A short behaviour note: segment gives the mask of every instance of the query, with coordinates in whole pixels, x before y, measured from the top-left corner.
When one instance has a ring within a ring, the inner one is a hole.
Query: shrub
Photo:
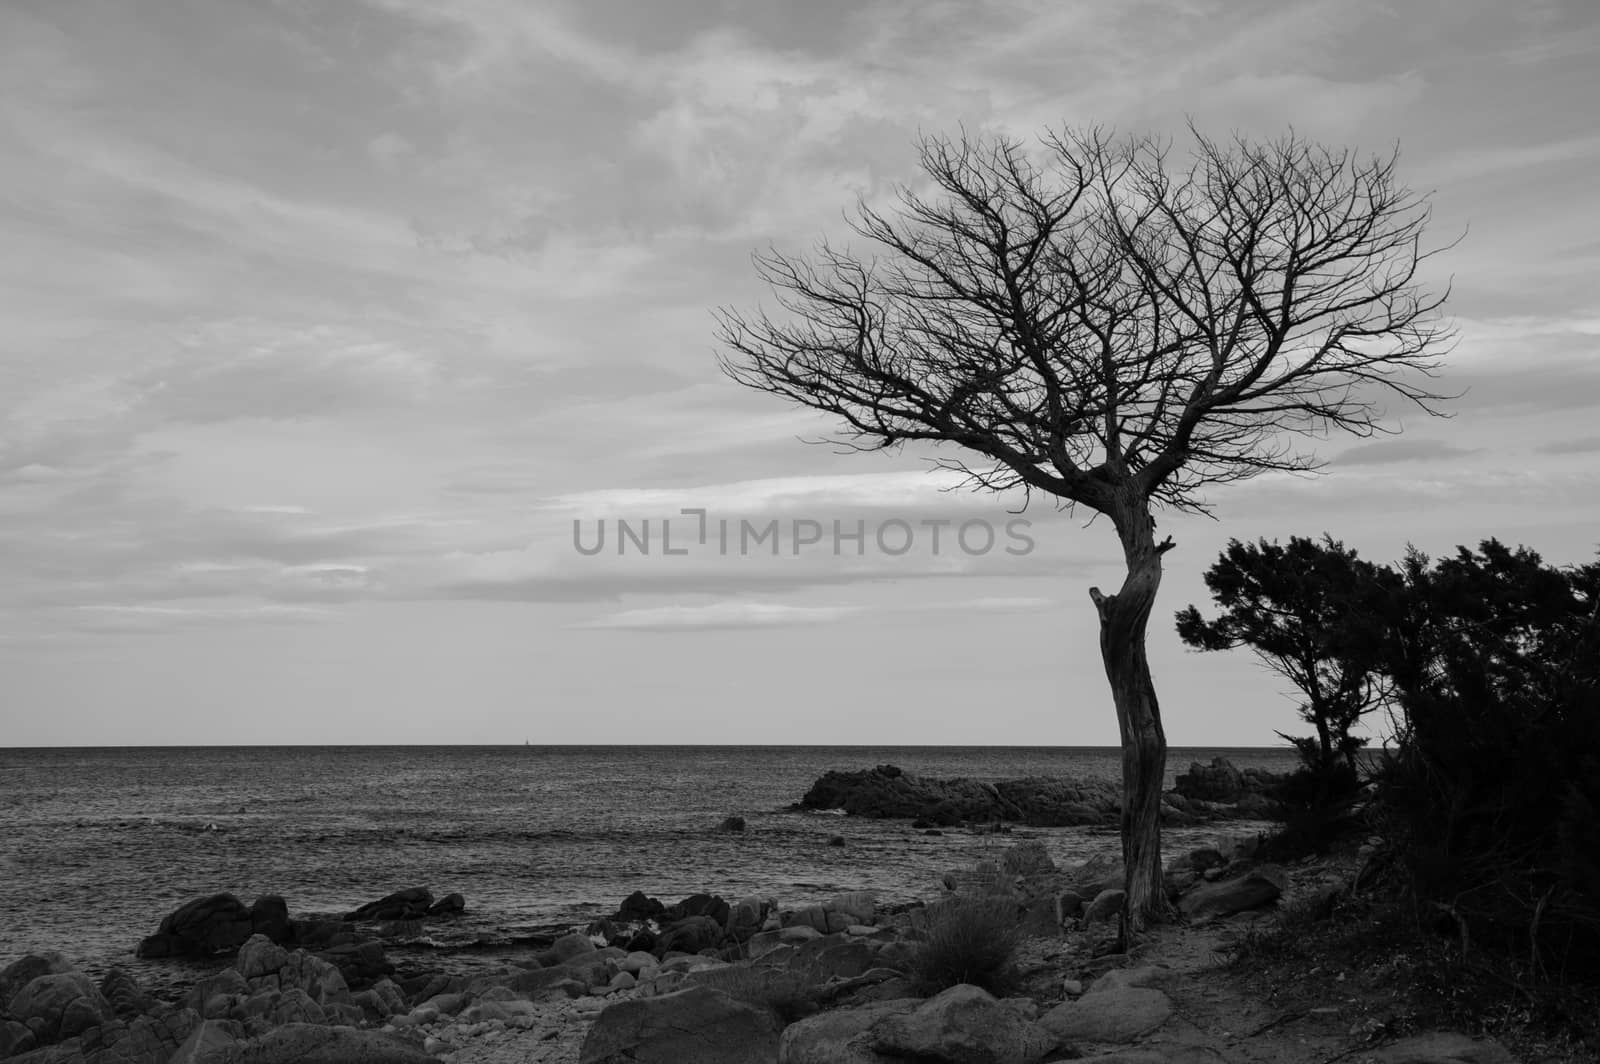
[[[959,984],[972,984],[999,995],[1015,981],[1013,959],[1021,937],[1016,902],[1005,896],[964,896],[943,901],[929,908],[929,925],[926,940],[918,944],[909,962],[909,974],[918,991],[929,995]]]

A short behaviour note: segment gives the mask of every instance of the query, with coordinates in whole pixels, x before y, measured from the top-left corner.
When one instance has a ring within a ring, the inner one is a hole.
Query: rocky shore
[[[527,936],[466,972],[395,961],[389,948],[462,920],[468,899],[419,888],[398,891],[334,917],[292,917],[283,897],[265,896],[248,905],[228,893],[196,898],[169,914],[137,948],[141,958],[204,958],[212,969],[178,994],[156,995],[121,968],[95,981],[55,954],[30,954],[0,969],[0,1059],[9,1064],[751,1064],[1032,1064],[1077,1059],[1109,1064],[1320,1064],[1371,1048],[1360,1060],[1377,1064],[1514,1064],[1503,1048],[1446,1031],[1372,1043],[1378,1025],[1352,999],[1282,1015],[1216,972],[1215,961],[1227,938],[1291,900],[1301,909],[1328,910],[1351,889],[1349,869],[1264,863],[1254,835],[1220,839],[1171,859],[1164,879],[1179,920],[1141,939],[1136,953],[1119,954],[1123,869],[1105,858],[1061,867],[1041,839],[1024,839],[971,866],[949,869],[922,902],[884,906],[870,890],[845,891],[809,904],[782,907],[774,898],[695,894],[670,903],[635,891],[604,919]],[[1017,786],[919,779],[885,766],[866,773],[829,773],[806,800],[854,802],[860,814],[917,817],[942,802],[943,816],[982,821],[1058,816],[1068,806],[1096,811],[1107,796],[1092,788],[1021,780]],[[1018,940],[1004,980],[988,981],[975,970],[929,980],[940,948],[983,952],[983,932],[961,926],[961,912],[999,912]],[[1240,794],[1269,796],[1275,781],[1217,762],[1180,776],[1181,809],[1241,804]]]
[[[1120,817],[1121,785],[1110,781],[1075,781],[1042,777],[994,781],[931,778],[910,774],[890,764],[867,770],[829,772],[815,782],[794,808],[809,810],[841,810],[853,816],[910,819],[929,829],[977,823],[1009,822],[1034,827],[1116,826]],[[1280,813],[1279,791],[1285,777],[1260,770],[1240,770],[1221,757],[1207,765],[1196,763],[1176,778],[1174,787],[1162,796],[1162,820],[1168,826],[1200,824],[1225,819],[1269,819]]]
[[[922,904],[884,909],[870,891],[845,892],[817,904],[784,909],[769,899],[694,895],[671,905],[636,892],[611,917],[557,937],[493,971],[470,975],[398,971],[382,959],[381,943],[361,936],[362,916],[448,921],[459,909],[455,901],[441,909],[425,890],[402,891],[354,911],[341,924],[351,940],[296,947],[272,939],[307,934],[293,919],[258,925],[251,913],[279,912],[276,903],[246,907],[224,895],[194,901],[163,920],[154,942],[231,954],[229,964],[172,1001],[156,1001],[125,972],[114,970],[96,984],[54,955],[29,955],[0,970],[0,1057],[16,1064],[425,1064],[440,1062],[602,1064],[1033,1064],[1077,1058],[1109,1064],[1198,1064],[1268,1060],[1292,1064],[1322,1060],[1338,1032],[1308,1048],[1270,1035],[1271,1018],[1256,1032],[1260,1004],[1229,994],[1210,969],[1221,934],[1270,910],[1290,892],[1303,902],[1347,891],[1346,881],[1319,868],[1289,870],[1255,860],[1256,839],[1243,837],[1182,855],[1167,865],[1167,889],[1182,917],[1131,955],[1115,954],[1122,870],[1106,860],[1059,868],[1041,841],[1028,839],[973,867],[950,870],[939,895]],[[1022,929],[1016,979],[1002,992],[961,981],[934,992],[920,981],[921,959],[945,912],[973,899],[1005,907]],[[1499,1046],[1449,1033],[1432,1033],[1382,1048],[1365,1059],[1393,1064],[1506,1064],[1512,1060]]]

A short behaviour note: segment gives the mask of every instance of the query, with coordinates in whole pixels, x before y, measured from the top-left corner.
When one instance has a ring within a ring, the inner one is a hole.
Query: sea
[[[124,966],[161,996],[172,996],[220,963],[137,959],[133,951],[167,914],[192,898],[228,891],[248,904],[263,893],[283,895],[293,916],[337,916],[401,888],[464,894],[468,911],[458,919],[427,921],[387,948],[402,970],[465,970],[498,963],[533,936],[609,916],[636,889],[670,904],[693,893],[770,897],[788,907],[846,890],[869,889],[891,905],[937,897],[941,873],[988,858],[1019,839],[1039,839],[1060,864],[1121,852],[1114,829],[1016,827],[1006,834],[962,829],[927,835],[908,824],[789,809],[822,773],[891,764],[915,774],[988,780],[1040,776],[1085,780],[1120,778],[1116,747],[562,746],[0,748],[0,967],[29,952],[57,950],[91,976]],[[1175,748],[1169,752],[1169,778],[1193,762],[1226,755],[1238,766],[1288,770],[1294,757],[1288,748]],[[1237,822],[1167,831],[1163,845],[1172,853],[1258,826]],[[719,830],[730,815],[745,818],[742,834]]]

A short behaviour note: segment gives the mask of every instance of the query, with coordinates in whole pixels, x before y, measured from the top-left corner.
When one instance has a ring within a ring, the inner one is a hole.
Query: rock
[[[821,934],[831,934],[843,932],[853,921],[845,914],[837,912],[831,912],[822,905],[802,907],[782,915],[783,927],[788,928],[807,927]]]
[[[661,954],[676,951],[692,954],[719,946],[725,934],[723,925],[711,916],[698,915],[679,920],[665,927],[657,942],[657,952]]]
[[[193,900],[185,904],[162,920],[156,934],[142,940],[136,954],[142,958],[156,958],[176,956],[206,956],[235,950],[255,933],[252,914],[235,895],[223,893]]]
[[[116,1021],[115,1011],[88,976],[74,971],[39,976],[31,980],[13,995],[9,1008],[10,1015],[28,1027],[42,1045],[70,1038],[90,1028]]]
[[[272,942],[281,944],[291,941],[293,934],[293,927],[290,920],[286,901],[279,895],[264,895],[254,900],[249,910],[253,934],[265,935]]]
[[[832,835],[827,840],[826,844],[830,847],[841,848],[846,845],[846,839],[841,835]]]
[[[1171,976],[1172,972],[1170,968],[1147,965],[1137,967],[1113,968],[1103,973],[1090,984],[1089,989],[1090,993],[1115,989],[1138,988],[1150,988]]]
[[[0,1020],[0,1060],[28,1052],[37,1046],[37,1038],[28,1027],[16,1020]]]
[[[279,972],[279,985],[285,990],[296,988],[305,992],[310,999],[320,1005],[353,1004],[351,992],[339,969],[331,963],[313,955],[298,950],[289,954],[285,963]]]
[[[1372,1052],[1371,1057],[1378,1064],[1515,1064],[1515,1059],[1503,1046],[1491,1039],[1477,1040],[1456,1032],[1431,1032],[1411,1037]]]
[[[269,975],[275,975],[288,963],[289,952],[263,935],[255,935],[242,946],[234,965],[247,982]]]
[[[420,918],[426,916],[434,901],[431,891],[421,887],[414,887],[392,893],[382,898],[364,905],[343,917],[344,921],[390,921]]]
[[[0,1013],[7,1013],[12,998],[21,988],[34,979],[44,975],[69,973],[75,970],[60,952],[52,952],[28,954],[0,970]]]
[[[1241,772],[1225,757],[1216,757],[1208,767],[1192,761],[1189,771],[1175,776],[1173,790],[1182,797],[1213,802],[1232,802],[1244,791],[1244,780]]]
[[[648,897],[639,891],[635,891],[622,902],[614,918],[625,921],[653,919],[661,915],[665,907],[659,900]]]
[[[390,1034],[378,1031],[304,1024],[288,1024],[235,1044],[217,1064],[437,1064],[436,1060],[417,1045]]]
[[[755,1064],[776,1059],[781,1023],[769,1010],[745,1003],[702,985],[662,995],[625,1000],[607,1006],[595,1019],[580,1049],[579,1064]]]
[[[725,832],[734,833],[743,833],[746,829],[746,822],[743,817],[734,815],[725,818],[720,825],[720,830]]]
[[[1245,874],[1229,879],[1222,879],[1199,886],[1182,897],[1178,903],[1179,909],[1192,920],[1200,921],[1260,907],[1276,900],[1287,887],[1287,878],[1282,869],[1272,865],[1263,865]]]
[[[657,966],[657,959],[652,953],[641,951],[635,951],[627,954],[618,964],[619,970],[636,975],[643,970]]]
[[[925,826],[952,826],[963,821],[1015,821],[1037,826],[1067,826],[1115,823],[1120,800],[1119,786],[1110,782],[1078,785],[1066,781],[1040,778],[997,782],[920,777],[887,765],[867,771],[828,772],[814,783],[797,805],[804,809],[842,809],[853,815],[921,820]]]
[[[129,1018],[150,1011],[156,1004],[154,999],[144,991],[133,976],[121,967],[112,967],[103,978],[98,988],[101,994],[112,1006],[118,1017]]]
[[[464,895],[458,892],[452,892],[439,899],[428,908],[426,916],[431,918],[445,916],[458,915],[466,911],[466,904]]]
[[[892,1016],[873,1026],[873,1048],[881,1053],[952,1064],[1034,1064],[1054,1048],[1058,1041],[1050,1031],[1032,1022],[976,986],[963,984],[947,989],[908,1013]]]
[[[1173,1011],[1170,999],[1160,990],[1136,987],[1116,987],[1097,989],[1091,987],[1091,991],[1075,1001],[1067,1001],[1053,1008],[1038,1021],[1062,1043],[1126,1044],[1158,1028],[1170,1018]]]
[[[1096,923],[1115,920],[1123,911],[1126,895],[1124,890],[1114,888],[1100,891],[1084,910],[1082,919],[1085,927]]]
[[[779,1042],[777,1064],[901,1064],[902,1059],[881,1054],[873,1049],[871,1029],[878,1023],[890,1017],[907,1013],[921,1004],[920,999],[911,998],[877,1002],[863,1006],[832,1010],[797,1021],[785,1028]]]
[[[577,933],[570,933],[556,939],[547,950],[541,952],[538,958],[541,964],[548,966],[562,964],[581,956],[598,951],[595,944],[588,936]]]
[[[337,968],[351,990],[369,987],[379,980],[393,974],[396,966],[387,959],[382,941],[366,941],[335,945],[314,955]]]
[[[670,907],[660,914],[659,919],[663,926],[692,917],[701,916],[709,917],[719,925],[726,925],[730,912],[730,906],[725,900],[718,896],[701,893],[690,896]]]

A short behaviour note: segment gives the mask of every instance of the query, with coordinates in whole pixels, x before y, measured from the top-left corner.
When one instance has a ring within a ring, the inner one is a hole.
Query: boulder
[[[293,939],[293,928],[285,899],[277,895],[265,895],[257,898],[249,908],[253,934],[263,935],[275,943],[286,943]]]
[[[1029,1020],[976,986],[961,984],[943,991],[909,1012],[889,1017],[872,1027],[873,1048],[880,1053],[949,1064],[1034,1064],[1057,1046],[1057,1039],[1049,1030]]]
[[[922,1003],[920,999],[910,998],[876,1002],[863,1006],[832,1010],[797,1021],[785,1028],[779,1042],[777,1064],[901,1064],[902,1058],[881,1054],[872,1048],[872,1027],[887,1018],[909,1012]]]
[[[271,941],[266,935],[254,935],[241,947],[234,966],[247,982],[271,975],[275,976],[288,962],[289,951]]]
[[[1474,1039],[1458,1032],[1429,1032],[1405,1039],[1372,1052],[1371,1057],[1378,1064],[1515,1064],[1515,1059],[1503,1046],[1491,1039]]]
[[[336,967],[351,990],[369,987],[378,980],[391,975],[395,972],[395,965],[387,959],[382,941],[371,940],[334,945],[315,954],[317,958]]]
[[[420,887],[414,887],[392,893],[382,898],[364,905],[343,917],[344,921],[389,921],[415,919],[425,917],[435,901],[430,890]]]
[[[156,1002],[139,984],[135,978],[123,968],[113,966],[102,979],[98,988],[101,994],[112,1006],[118,1017],[127,1018],[143,1014],[155,1007]]]
[[[0,1014],[7,1012],[12,998],[21,988],[34,979],[44,975],[69,973],[75,970],[60,952],[52,952],[28,954],[0,970]]]
[[[725,925],[729,917],[730,907],[726,901],[718,896],[701,893],[693,895],[666,909],[660,914],[659,919],[663,926],[693,917],[702,916],[708,917],[720,925]]]
[[[1039,1023],[1062,1043],[1082,1043],[1126,1044],[1158,1028],[1171,1017],[1173,1010],[1170,999],[1161,991],[1142,987],[1113,986],[1099,989],[1093,988],[1081,998],[1060,1004],[1041,1017]]]
[[[286,990],[293,988],[304,991],[310,999],[320,1005],[343,1004],[352,1004],[353,1000],[348,985],[337,967],[318,957],[298,950],[289,954],[285,963],[279,972],[279,985]]]
[[[90,1028],[116,1021],[115,1011],[88,976],[73,971],[38,976],[31,980],[13,995],[9,1008],[11,1016],[28,1027],[42,1045],[70,1038]]]
[[[557,938],[548,949],[540,952],[538,959],[541,964],[547,966],[560,965],[584,955],[596,952],[597,948],[592,940],[586,935],[574,932]]]
[[[685,954],[697,954],[703,949],[714,949],[722,944],[723,932],[722,924],[713,917],[686,917],[662,928],[661,938],[656,939],[656,951],[663,955],[676,950]]]
[[[578,1064],[756,1064],[777,1059],[781,1022],[768,1010],[736,1000],[706,986],[693,986],[663,996],[634,998],[609,1005],[596,1016],[581,1047]]]
[[[734,815],[728,817],[723,820],[720,826],[720,830],[724,832],[735,833],[743,833],[746,829],[746,820],[741,816]]]
[[[1263,865],[1242,875],[1199,885],[1179,899],[1178,908],[1193,921],[1202,921],[1259,907],[1276,901],[1287,888],[1287,878],[1282,869],[1272,865]]]
[[[647,897],[642,891],[635,891],[622,902],[614,919],[625,921],[640,921],[658,918],[666,907],[658,899]]]
[[[1085,927],[1101,922],[1114,921],[1122,913],[1126,897],[1125,890],[1118,888],[1111,888],[1100,891],[1084,909],[1082,919]]]
[[[163,919],[156,934],[143,940],[136,951],[140,958],[156,958],[178,956],[205,956],[234,951],[255,933],[251,911],[235,895],[223,893],[189,901]]]

